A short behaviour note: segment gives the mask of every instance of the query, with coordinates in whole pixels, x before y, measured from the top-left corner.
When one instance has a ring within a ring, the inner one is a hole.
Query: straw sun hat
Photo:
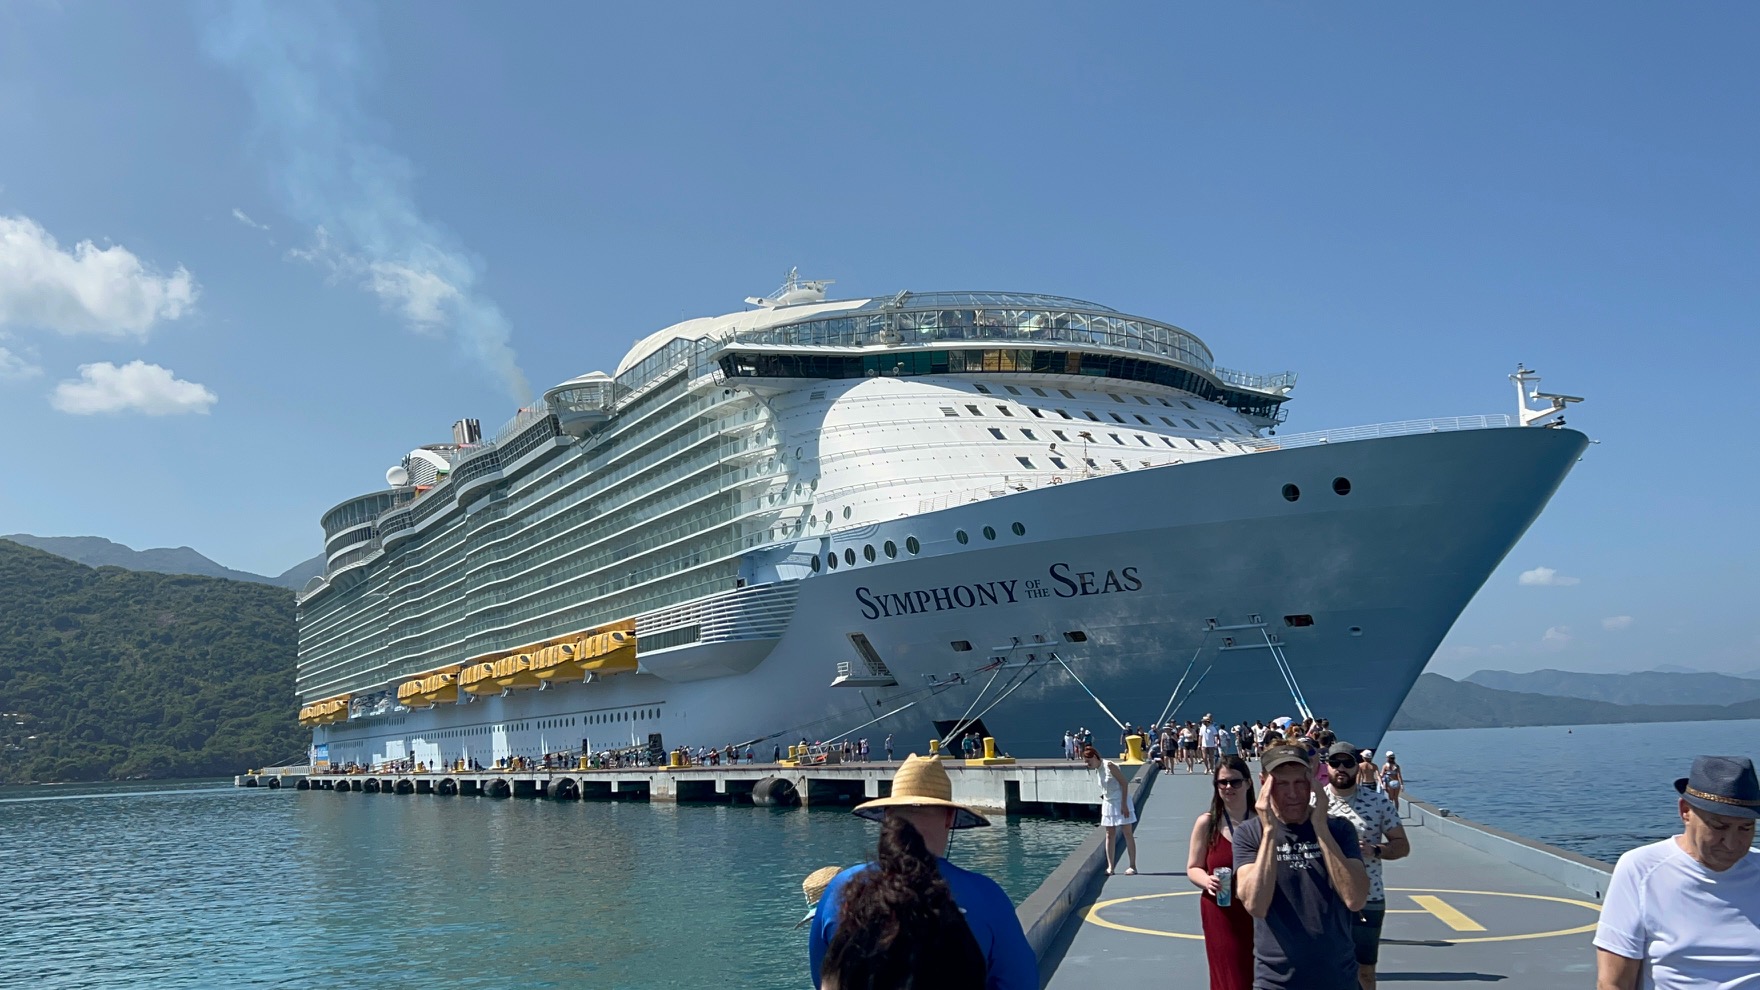
[[[813,919],[816,913],[818,902],[831,881],[842,871],[842,867],[828,866],[814,871],[803,880],[802,889],[807,905],[807,913],[794,927],[797,928]]]
[[[881,821],[888,807],[942,807],[954,809],[957,813],[952,828],[959,829],[988,826],[991,822],[971,810],[952,801],[951,781],[940,761],[911,754],[901,765],[893,780],[890,796],[869,801],[856,806],[853,811],[856,815],[875,821]]]

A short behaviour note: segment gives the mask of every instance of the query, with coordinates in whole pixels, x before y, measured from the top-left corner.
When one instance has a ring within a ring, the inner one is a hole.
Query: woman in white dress
[[[1084,762],[1091,770],[1096,772],[1101,798],[1101,824],[1105,831],[1106,875],[1113,876],[1116,860],[1116,839],[1119,829],[1123,830],[1129,862],[1125,875],[1135,875],[1137,871],[1137,859],[1134,835],[1135,813],[1128,799],[1128,785],[1116,762],[1102,759],[1095,748],[1089,744],[1083,751]]]

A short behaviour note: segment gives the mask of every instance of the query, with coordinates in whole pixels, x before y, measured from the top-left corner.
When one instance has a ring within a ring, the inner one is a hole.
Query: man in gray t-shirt
[[[1268,747],[1261,757],[1262,778],[1256,816],[1235,826],[1233,843],[1237,896],[1254,920],[1255,990],[1358,990],[1358,971],[1351,927],[1353,913],[1364,908],[1369,886],[1355,829],[1345,820],[1328,817],[1331,794],[1322,790],[1318,807],[1311,806],[1313,771],[1302,749],[1281,745]]]

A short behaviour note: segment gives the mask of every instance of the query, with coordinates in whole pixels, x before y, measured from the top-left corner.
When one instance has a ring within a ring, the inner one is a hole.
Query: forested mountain
[[[0,782],[223,775],[302,756],[307,738],[295,721],[293,678],[297,652],[293,596],[281,587],[221,579],[87,566],[0,539]]]
[[[216,563],[190,547],[137,550],[101,537],[40,537],[27,534],[11,534],[0,538],[50,553],[91,567],[116,566],[132,570],[174,574],[189,574],[268,584],[297,590],[324,567],[322,555],[295,565],[276,578],[232,569]]]
[[[1602,701],[1500,690],[1427,672],[1420,677],[1392,723],[1393,730],[1539,725],[1560,725],[1744,719],[1760,718],[1760,699],[1728,705],[1690,704],[1625,705]]]
[[[1498,670],[1479,670],[1464,680],[1494,689],[1610,702],[1625,705],[1690,704],[1729,705],[1760,698],[1760,681],[1715,673],[1667,671],[1656,670],[1630,673],[1591,673],[1544,669],[1521,673]]]

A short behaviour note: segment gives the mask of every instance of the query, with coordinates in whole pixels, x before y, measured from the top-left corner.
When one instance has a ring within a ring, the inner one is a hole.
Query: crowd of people
[[[1212,990],[1374,990],[1386,901],[1381,865],[1413,853],[1396,804],[1405,779],[1393,752],[1377,767],[1372,753],[1337,738],[1323,718],[1225,727],[1206,715],[1199,723],[1124,729],[1123,744],[1138,736],[1168,773],[1176,763],[1201,761],[1211,778],[1210,807],[1193,823],[1185,875],[1200,893],[1200,917]],[[838,872],[820,896],[812,890],[811,971],[816,987],[1038,987],[1034,958],[1001,890],[991,881],[945,861],[949,831],[989,823],[952,801],[947,774],[935,761],[908,760],[894,781],[891,797],[857,806],[857,813],[883,822],[877,861]],[[1727,990],[1760,986],[1760,860],[1749,854],[1760,812],[1760,785],[1750,759],[1701,756],[1675,785],[1682,833],[1622,855],[1608,886],[1596,937],[1597,990],[1661,987]],[[1087,729],[1065,733],[1065,755],[1083,760],[1097,776],[1109,876],[1121,834],[1129,860],[1125,875],[1136,874],[1135,816],[1119,763],[1100,756]]]

